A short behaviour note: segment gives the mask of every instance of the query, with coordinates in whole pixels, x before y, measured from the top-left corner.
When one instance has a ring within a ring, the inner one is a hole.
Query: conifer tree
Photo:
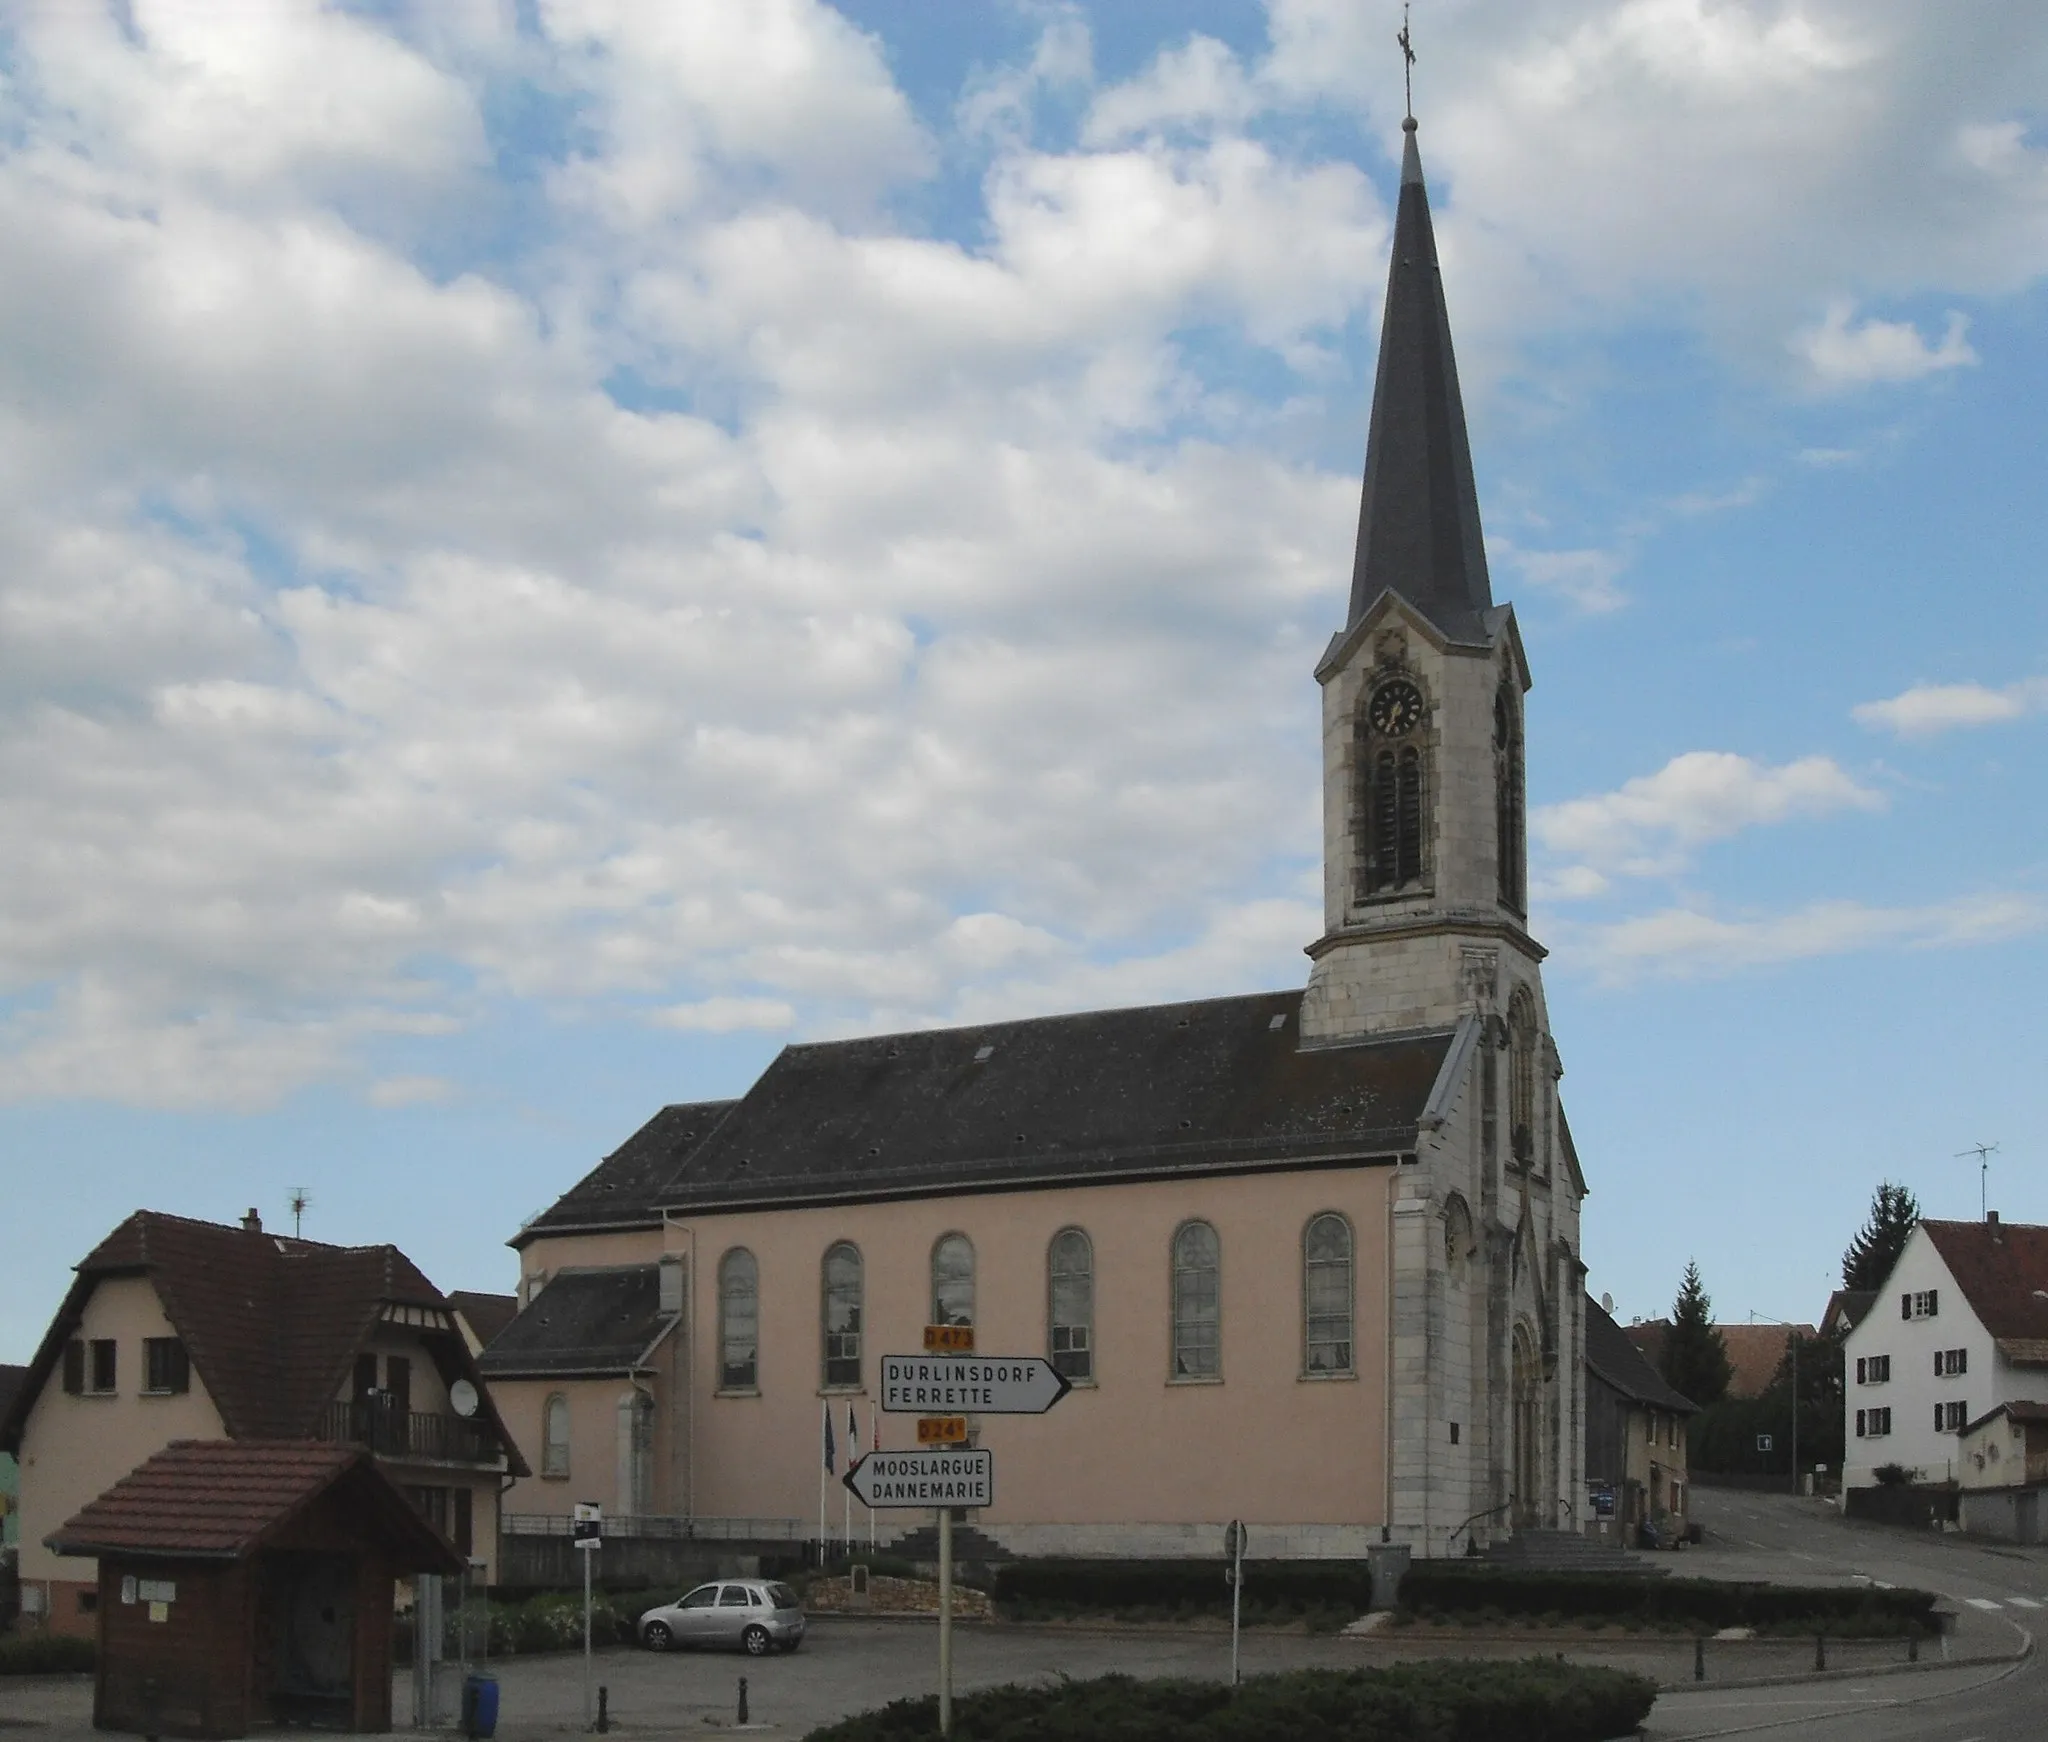
[[[1921,1216],[1915,1195],[1906,1186],[1885,1180],[1875,1191],[1868,1219],[1845,1252],[1842,1263],[1843,1288],[1850,1290],[1875,1290],[1881,1288]]]
[[[1705,1290],[1696,1261],[1689,1261],[1674,1305],[1671,1326],[1664,1344],[1662,1372],[1668,1383],[1693,1402],[1704,1407],[1725,1397],[1731,1374],[1731,1366],[1723,1338],[1713,1322],[1711,1300]]]

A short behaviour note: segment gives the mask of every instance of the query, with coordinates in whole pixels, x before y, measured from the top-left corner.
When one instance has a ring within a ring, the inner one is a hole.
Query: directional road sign
[[[993,1453],[987,1449],[874,1451],[860,1458],[844,1475],[845,1487],[871,1509],[985,1507],[993,1504]]]
[[[1043,1414],[1072,1389],[1068,1380],[1041,1357],[927,1356],[884,1356],[881,1364],[882,1410],[897,1413],[930,1413],[966,1411],[988,1414]]]

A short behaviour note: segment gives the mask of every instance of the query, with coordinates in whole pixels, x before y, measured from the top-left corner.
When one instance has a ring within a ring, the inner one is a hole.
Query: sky
[[[0,1360],[27,1359],[82,1254],[135,1207],[282,1225],[300,1187],[309,1237],[400,1244],[445,1288],[512,1288],[507,1238],[666,1102],[739,1094],[784,1043],[817,1037],[1302,985],[1320,917],[1317,655],[1344,613],[1402,115],[1399,9],[1383,0],[744,0],[393,0],[18,0],[0,11]],[[1414,92],[1498,596],[1515,603],[1536,680],[1528,712],[1534,912],[1570,1115],[1589,1179],[1584,1258],[1623,1318],[1662,1312],[1695,1258],[1721,1317],[1815,1318],[1878,1181],[1903,1180],[1931,1215],[1975,1216],[1985,1142],[1992,1208],[2048,1222],[2048,1109],[2038,997],[2048,959],[2048,489],[2048,17],[2033,0],[1422,0]]]

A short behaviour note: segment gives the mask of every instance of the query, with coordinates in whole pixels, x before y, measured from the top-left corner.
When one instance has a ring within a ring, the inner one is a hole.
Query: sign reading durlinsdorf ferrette
[[[863,1456],[844,1474],[844,1485],[870,1509],[981,1507],[993,1505],[993,1454],[989,1449],[878,1451]]]
[[[883,1356],[881,1364],[881,1408],[886,1412],[924,1414],[961,1411],[988,1414],[1040,1414],[1046,1412],[1072,1388],[1068,1380],[1041,1357],[923,1356]]]

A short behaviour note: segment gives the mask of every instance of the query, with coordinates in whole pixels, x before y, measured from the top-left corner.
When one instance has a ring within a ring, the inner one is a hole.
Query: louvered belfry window
[[[1370,702],[1361,723],[1363,787],[1362,797],[1363,830],[1359,891],[1362,898],[1399,894],[1423,885],[1426,875],[1426,849],[1430,798],[1428,754],[1423,738],[1427,715],[1390,734],[1384,721],[1376,724]]]
[[[1517,913],[1526,911],[1526,861],[1523,744],[1519,705],[1510,684],[1504,680],[1495,697],[1494,755],[1498,900]]]

